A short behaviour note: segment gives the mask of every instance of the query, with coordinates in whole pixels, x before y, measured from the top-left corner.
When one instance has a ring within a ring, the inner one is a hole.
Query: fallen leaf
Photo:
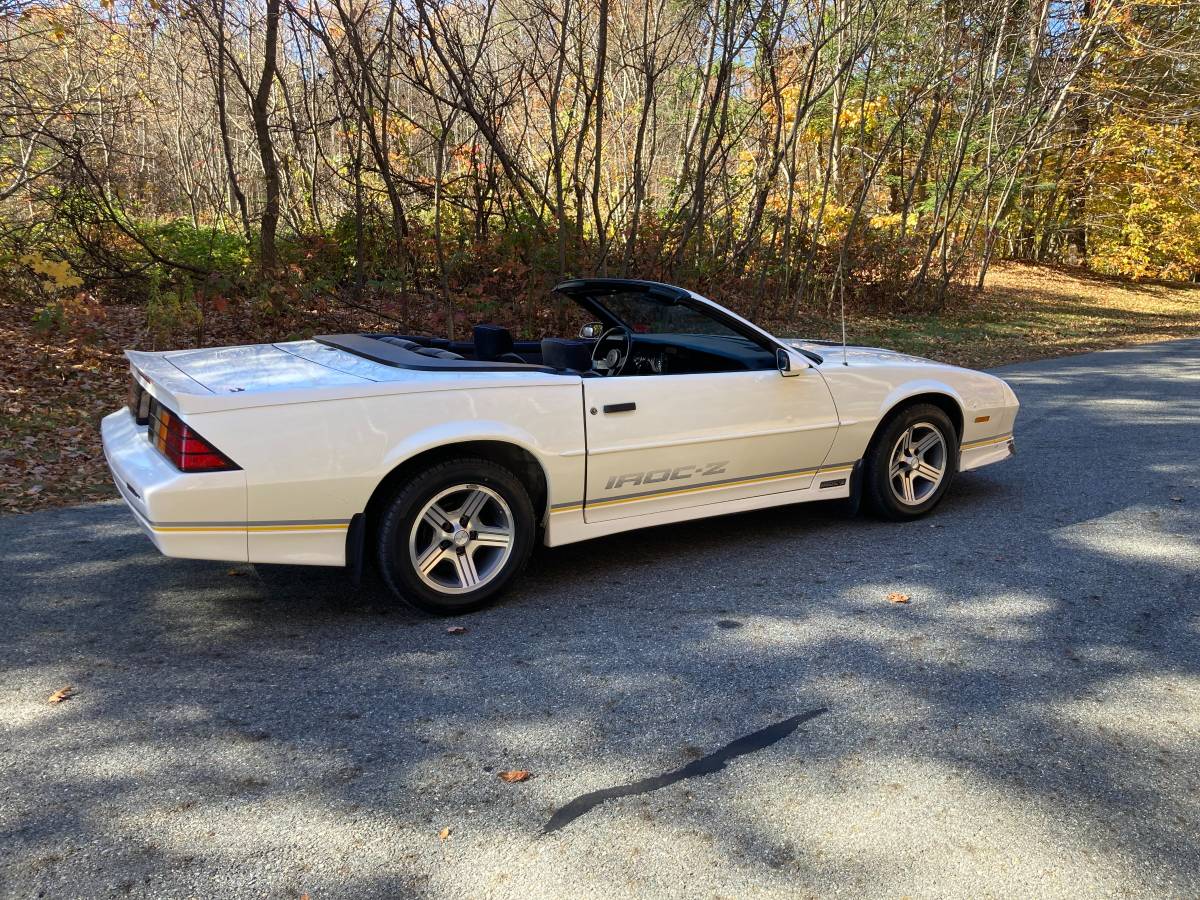
[[[71,685],[67,685],[52,693],[48,699],[48,703],[53,704],[58,704],[72,697],[75,693],[74,689]]]
[[[531,774],[528,770],[508,770],[498,773],[498,777],[507,783],[513,783],[522,782],[528,780]]]
[[[901,604],[906,604],[910,602],[910,596],[899,592],[892,592],[887,595],[887,600],[892,603]]]
[[[461,635],[466,633],[467,629],[462,626],[451,626],[446,629],[446,633],[450,635]]]
[[[441,830],[438,834],[438,836],[442,841],[446,840],[450,837],[451,833],[451,829],[447,827]]]

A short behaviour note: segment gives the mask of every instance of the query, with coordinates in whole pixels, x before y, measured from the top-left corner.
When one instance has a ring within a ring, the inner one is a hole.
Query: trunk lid
[[[314,342],[295,342],[287,344],[266,344],[161,352],[127,351],[134,377],[145,389],[179,413],[196,413],[293,401],[317,394],[361,388],[383,379],[370,376],[377,365],[339,352],[323,354]]]
[[[561,375],[538,372],[495,372],[423,371],[387,365],[312,340],[281,343],[160,352],[126,351],[136,381],[176,413],[189,414],[274,405],[425,391],[481,387],[567,385]]]
[[[255,345],[174,351],[162,354],[162,358],[190,379],[214,394],[289,390],[299,388],[315,389],[368,382],[374,379],[339,368],[334,357],[343,354],[328,354],[330,360],[319,362],[285,349],[287,345],[261,344]]]

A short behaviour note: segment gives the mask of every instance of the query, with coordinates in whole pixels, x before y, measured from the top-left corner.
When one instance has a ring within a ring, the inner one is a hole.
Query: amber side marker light
[[[238,470],[240,467],[183,422],[176,415],[156,401],[152,400],[149,411],[148,437],[158,450],[179,470],[188,473]]]
[[[974,423],[987,423],[990,419],[990,415],[985,415],[983,416],[979,416],[974,419]]]

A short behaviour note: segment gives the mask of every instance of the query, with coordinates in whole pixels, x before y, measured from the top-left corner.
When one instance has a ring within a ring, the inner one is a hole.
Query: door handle
[[[623,402],[625,403],[609,404],[603,406],[604,413],[614,413],[627,412],[636,410],[636,402]]]

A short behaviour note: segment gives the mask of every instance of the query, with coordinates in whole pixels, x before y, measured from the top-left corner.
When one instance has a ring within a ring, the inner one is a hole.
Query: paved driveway
[[[842,518],[834,508],[802,507],[702,521],[541,552],[521,588],[501,607],[461,620],[465,635],[346,586],[339,573],[160,559],[117,504],[0,518],[0,894],[7,896],[459,896],[1132,895],[1198,895],[1200,882],[1200,341],[1184,341],[1006,368],[1022,403],[1016,461],[963,477],[935,517],[902,526]],[[532,770],[529,781],[506,785],[496,775],[507,768]],[[54,707],[45,698],[69,682],[77,696]],[[886,602],[891,590],[912,595],[908,606]]]

